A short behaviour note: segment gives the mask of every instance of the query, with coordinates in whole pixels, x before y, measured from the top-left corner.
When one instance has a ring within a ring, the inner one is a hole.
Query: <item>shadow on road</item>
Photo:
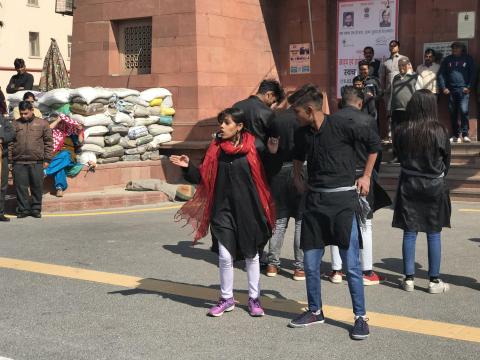
[[[109,294],[114,295],[132,296],[133,295],[156,295],[177,302],[206,310],[215,304],[219,295],[219,286],[215,285],[207,286],[150,278],[140,280],[138,288],[125,290],[109,292]],[[279,292],[272,290],[262,290],[262,304],[268,316],[274,316],[290,320],[302,312],[306,305],[284,297]],[[244,290],[235,291],[235,298],[237,302],[237,307],[247,311],[248,292]],[[352,325],[331,319],[326,319],[328,324],[342,328],[348,331]]]
[[[440,278],[448,283],[453,285],[466,287],[471,289],[480,291],[480,283],[474,278],[456,275],[448,274],[441,273]],[[379,263],[375,263],[374,266],[378,268],[393,272],[399,273],[399,282],[403,275],[403,260],[396,258],[385,258]],[[428,279],[428,270],[423,269],[422,265],[418,263],[415,263],[415,277],[420,278]],[[389,286],[391,285],[385,282],[385,285]],[[480,239],[476,239],[476,240],[480,241]],[[475,241],[475,239],[470,240]]]

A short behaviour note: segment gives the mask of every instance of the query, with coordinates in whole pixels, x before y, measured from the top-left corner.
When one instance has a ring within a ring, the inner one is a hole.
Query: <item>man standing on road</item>
[[[17,58],[14,62],[14,66],[17,74],[12,76],[6,89],[7,93],[10,94],[16,93],[17,91],[28,90],[32,90],[33,88],[34,79],[32,75],[26,71],[25,61],[21,58]]]
[[[364,196],[368,194],[370,187],[370,179],[380,146],[380,138],[370,127],[367,122],[353,121],[353,117],[361,118],[365,116],[360,110],[352,109],[349,114],[338,112],[331,116],[326,116],[322,111],[323,98],[321,92],[313,85],[306,85],[289,97],[289,101],[297,114],[297,118],[303,126],[297,132],[295,138],[294,171],[294,181],[300,192],[305,191],[305,183],[302,175],[303,163],[307,159],[308,181],[308,191],[305,202],[305,209],[302,220],[301,247],[303,249],[308,301],[308,310],[289,323],[290,327],[303,327],[324,322],[321,299],[320,266],[326,245],[339,245],[341,258],[347,270],[347,277],[355,318],[355,322],[350,334],[353,339],[361,340],[369,337],[369,328],[367,323],[362,272],[360,267],[359,256],[360,239],[357,219],[360,214],[358,210],[359,202],[357,190]],[[363,176],[356,180],[356,147],[357,143],[364,144],[368,155]],[[344,93],[342,100],[346,103],[357,101],[361,103],[361,94],[349,92]]]
[[[5,201],[8,184],[9,167],[8,166],[8,144],[15,139],[15,131],[11,122],[3,117],[3,114],[0,113],[0,222],[8,222],[11,220],[5,216]]]
[[[442,61],[438,75],[438,81],[440,89],[444,94],[449,96],[449,101],[448,103],[451,120],[453,135],[450,140],[453,143],[461,142],[463,136],[463,141],[468,143],[472,141],[469,137],[469,121],[468,117],[469,107],[469,100],[470,94],[473,88],[476,74],[475,64],[473,58],[466,53],[466,48],[464,44],[460,42],[453,42],[451,46],[452,50],[452,54],[448,56]],[[458,113],[460,113],[460,127],[458,121]]]
[[[13,165],[14,182],[16,189],[18,206],[17,207],[17,218],[24,218],[30,215],[36,218],[41,218],[41,213],[44,173],[43,171],[48,165],[52,158],[53,146],[52,132],[47,121],[34,116],[32,103],[25,101],[21,101],[19,107],[21,118],[15,121],[14,125],[16,134],[16,139],[9,145],[9,155]],[[31,201],[29,194],[30,189]]]
[[[272,80],[263,80],[260,85],[256,95],[253,95],[246,99],[238,102],[233,105],[233,108],[238,108],[244,112],[246,121],[245,126],[253,135],[260,139],[266,144],[268,137],[270,137],[270,127],[275,115],[271,107],[276,103],[280,103],[284,97],[284,92],[278,81]]]

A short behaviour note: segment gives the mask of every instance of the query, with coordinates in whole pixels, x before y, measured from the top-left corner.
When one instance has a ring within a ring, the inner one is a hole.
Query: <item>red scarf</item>
[[[186,220],[187,224],[191,224],[195,232],[194,243],[207,235],[209,227],[214,195],[216,180],[218,169],[218,159],[222,150],[227,154],[231,155],[238,154],[246,154],[247,159],[256,189],[269,226],[273,230],[276,219],[274,202],[269,188],[261,161],[255,146],[255,137],[247,132],[243,132],[241,144],[235,147],[230,141],[217,140],[213,140],[208,149],[204,160],[199,169],[201,176],[201,183],[196,189],[194,197],[181,207],[175,216],[175,221]]]

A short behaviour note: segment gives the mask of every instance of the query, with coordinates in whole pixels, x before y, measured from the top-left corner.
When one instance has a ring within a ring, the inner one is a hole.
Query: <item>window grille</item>
[[[151,19],[142,19],[140,20],[129,20],[119,22],[119,37],[120,41],[119,48],[122,69],[124,73],[146,74],[150,73],[151,67],[152,30]]]

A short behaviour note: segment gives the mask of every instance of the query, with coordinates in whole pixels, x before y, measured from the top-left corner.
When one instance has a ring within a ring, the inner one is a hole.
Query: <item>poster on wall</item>
[[[290,74],[294,75],[297,74],[310,74],[310,43],[303,43],[301,44],[290,44],[289,48],[290,62]]]
[[[398,12],[399,0],[339,0],[337,4],[337,97],[341,97],[341,88],[346,85],[352,85],[352,81],[358,72],[358,62],[363,59],[363,49],[367,46],[373,47],[375,54],[375,58],[383,62],[390,56],[388,45],[390,41],[397,38],[398,30]]]

